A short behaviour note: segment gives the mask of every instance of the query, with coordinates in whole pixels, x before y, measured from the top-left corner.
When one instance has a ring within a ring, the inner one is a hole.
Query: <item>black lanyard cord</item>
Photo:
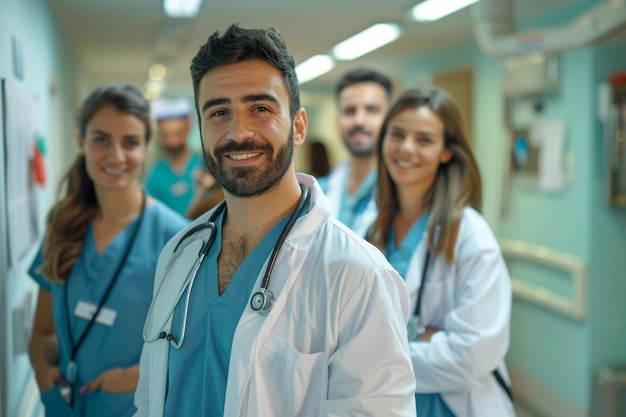
[[[65,283],[64,289],[66,312],[66,317],[68,328],[69,340],[71,348],[71,353],[70,360],[74,361],[77,352],[94,324],[96,319],[108,298],[112,290],[114,285],[117,281],[121,271],[134,244],[144,216],[146,203],[146,196],[144,191],[140,215],[130,240],[113,276],[97,308],[75,346],[74,343],[70,322],[70,315],[67,290],[68,282]]]
[[[431,250],[427,248],[427,252],[426,254],[422,271],[422,275],[419,289],[418,290],[417,300],[415,309],[414,314],[419,317],[421,312],[421,306],[424,286],[427,275],[427,271],[430,258]]]
[[[422,271],[422,275],[415,308],[414,313],[415,316],[420,317],[421,313],[421,308],[424,286],[427,276],[428,268],[432,249],[434,250],[439,238],[440,226],[436,224],[432,241],[426,241],[426,254]],[[432,247],[428,246],[432,243]]]

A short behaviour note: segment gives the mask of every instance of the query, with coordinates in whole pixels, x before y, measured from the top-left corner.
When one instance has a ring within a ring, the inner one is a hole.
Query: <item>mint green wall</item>
[[[38,201],[41,208],[41,218],[52,201],[56,182],[67,161],[57,157],[67,155],[67,150],[72,148],[74,143],[73,135],[63,135],[54,144],[50,139],[50,128],[55,123],[64,132],[73,132],[71,108],[75,108],[76,80],[81,78],[81,72],[68,40],[64,35],[46,1],[36,0],[0,0],[0,78],[11,80],[36,99],[40,132],[46,139],[47,151],[46,162],[48,166],[49,186],[38,194]],[[23,259],[24,264],[8,271],[4,264],[0,273],[0,285],[5,290],[0,292],[4,297],[0,302],[0,316],[4,322],[2,328],[6,329],[5,336],[2,341],[5,345],[0,353],[5,355],[2,361],[7,367],[0,372],[6,372],[7,383],[6,390],[6,404],[1,404],[0,415],[16,416],[27,382],[33,376],[27,354],[16,354],[13,350],[13,335],[12,311],[16,304],[22,301],[26,295],[31,293],[35,302],[37,287],[24,273],[28,259]],[[20,80],[13,77],[11,43],[12,35],[21,43],[23,55],[24,79]],[[60,109],[55,112],[55,117],[59,117],[63,120],[51,120],[52,102]],[[52,78],[56,80],[58,94],[52,94],[50,87]]]
[[[587,48],[561,54],[561,85],[559,93],[545,101],[545,109],[535,120],[562,118],[566,121],[566,136],[565,152],[571,154],[573,159],[572,180],[562,192],[546,193],[539,190],[512,185],[510,192],[510,213],[501,223],[500,238],[516,239],[576,256],[586,261],[590,260],[591,222],[591,153],[593,141],[593,120],[595,105],[593,90],[593,52]],[[589,376],[590,372],[589,340],[590,328],[588,319],[582,322],[574,321],[533,305],[516,301],[513,307],[512,322],[512,342],[508,357],[510,363],[545,385],[582,410],[588,409],[590,404]],[[527,281],[519,269],[511,266],[511,275]],[[547,273],[536,280],[548,281],[554,278],[553,274]]]
[[[595,112],[595,101],[592,77],[593,65],[593,52],[588,49],[561,53],[561,85],[559,93],[544,100],[544,111],[535,115],[534,121],[557,119],[566,119],[565,151],[573,156],[572,180],[563,191],[548,193],[536,189],[513,185],[511,190],[510,213],[501,223],[501,237],[518,239],[535,244],[549,247],[553,249],[587,259],[589,255],[591,226],[590,221],[591,205],[589,197],[591,190],[591,153],[593,141],[593,123]]]
[[[607,169],[604,127],[598,118],[593,118],[593,134],[591,142],[592,174],[593,191],[590,195],[592,214],[591,249],[591,261],[589,267],[590,290],[589,295],[590,321],[591,364],[593,371],[601,364],[626,364],[626,304],[623,299],[626,292],[626,269],[622,263],[626,252],[626,207],[618,208],[609,206],[606,202]],[[597,88],[602,83],[607,83],[609,73],[626,72],[626,42],[621,43],[605,45],[594,50],[593,58],[595,74],[593,87]],[[598,108],[594,101],[593,108]]]

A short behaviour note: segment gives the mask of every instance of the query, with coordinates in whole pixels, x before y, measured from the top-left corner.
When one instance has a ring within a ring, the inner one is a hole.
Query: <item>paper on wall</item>
[[[565,122],[561,119],[541,121],[537,123],[529,129],[529,135],[533,141],[539,145],[540,151],[539,155],[538,178],[538,188],[547,191],[557,191],[562,190],[565,186],[564,159],[565,129]]]

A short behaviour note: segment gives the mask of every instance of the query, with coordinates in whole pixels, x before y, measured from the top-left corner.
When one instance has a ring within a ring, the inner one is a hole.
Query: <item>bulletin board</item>
[[[37,223],[37,207],[35,199],[35,191],[31,179],[30,161],[33,147],[36,142],[38,127],[37,107],[35,99],[24,91],[23,87],[14,82],[5,79],[1,81],[2,116],[3,120],[2,141],[4,145],[3,177],[5,182],[4,186],[6,194],[3,204],[7,218],[5,242],[7,242],[10,267],[16,267],[21,256],[38,240],[39,233]]]

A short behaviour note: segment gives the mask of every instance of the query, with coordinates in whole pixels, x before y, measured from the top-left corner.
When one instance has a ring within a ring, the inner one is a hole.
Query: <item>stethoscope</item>
[[[216,237],[217,228],[214,222],[226,207],[226,202],[222,201],[207,221],[192,228],[183,235],[175,246],[172,257],[166,266],[164,275],[154,296],[154,302],[150,306],[142,333],[143,339],[146,343],[151,343],[161,339],[167,340],[174,348],[178,349],[182,346],[185,336],[190,297],[197,274]],[[192,267],[189,271],[169,312],[159,327],[156,335],[148,336],[147,330],[151,323],[154,316],[153,309],[172,266],[187,246],[192,243],[187,239],[207,229],[209,233],[208,239],[204,242]],[[270,277],[280,249],[285,239],[305,207],[309,194],[309,188],[300,184],[302,192],[297,206],[291,214],[276,243],[271,253],[269,262],[265,270],[260,290],[253,294],[250,301],[250,307],[255,311],[264,316],[268,315],[272,308],[275,300],[273,293],[269,289]],[[166,324],[172,316],[185,291],[187,291],[183,320],[183,324],[179,342],[174,335],[165,331]]]

